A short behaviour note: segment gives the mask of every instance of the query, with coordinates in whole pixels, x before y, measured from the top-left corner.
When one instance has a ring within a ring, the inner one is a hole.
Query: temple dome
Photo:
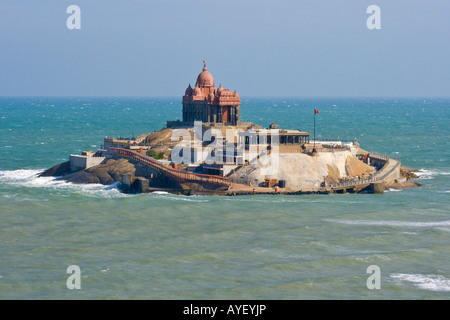
[[[204,66],[203,70],[199,75],[197,79],[196,85],[197,85],[200,87],[210,87],[214,86],[214,81],[212,76],[210,72],[209,74],[207,67],[206,69],[206,64],[204,61]]]
[[[194,95],[197,96],[201,96],[202,94],[201,90],[198,85],[197,85],[194,90]]]
[[[189,85],[185,92],[185,95],[190,96],[192,95],[193,91],[193,90],[190,84]]]

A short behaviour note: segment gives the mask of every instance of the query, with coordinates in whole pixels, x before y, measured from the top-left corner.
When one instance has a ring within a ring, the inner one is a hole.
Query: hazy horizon
[[[318,98],[323,99],[423,99],[450,99],[450,96],[325,96],[327,95],[319,96],[269,96],[261,95],[259,96],[240,96],[241,100],[244,99],[248,99],[259,98],[263,99],[268,98],[295,98],[314,99]],[[159,96],[129,95],[61,95],[1,95],[0,98],[173,98],[180,99],[181,104],[181,98],[184,93],[179,94],[181,95],[163,95]]]

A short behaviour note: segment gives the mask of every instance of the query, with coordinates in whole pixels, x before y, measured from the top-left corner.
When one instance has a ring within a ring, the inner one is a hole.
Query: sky
[[[69,0],[1,0],[0,5],[0,96],[181,96],[189,83],[193,86],[205,60],[218,88],[220,83],[226,88],[239,91],[240,96],[357,97],[393,97],[450,97],[450,1],[446,0],[238,0]],[[78,5],[81,10],[81,29],[69,30],[65,24],[70,15],[66,12],[69,5]],[[381,29],[368,30],[366,22],[370,15],[366,11],[370,5],[380,6]]]

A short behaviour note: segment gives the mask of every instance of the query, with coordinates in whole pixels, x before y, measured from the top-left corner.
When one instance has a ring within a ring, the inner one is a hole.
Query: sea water
[[[419,182],[423,183],[422,187],[398,191],[390,190],[382,195],[365,194],[280,196],[263,195],[231,197],[199,196],[178,196],[160,192],[137,195],[126,195],[119,192],[116,186],[78,185],[36,176],[42,170],[68,160],[69,155],[100,148],[105,136],[133,136],[161,129],[167,120],[181,118],[181,98],[4,98],[0,99],[0,299],[450,299],[450,98],[242,98],[241,118],[266,127],[274,121],[282,128],[313,131],[314,107],[320,111],[316,118],[316,139],[357,140],[364,149],[399,157],[404,165],[421,170]],[[81,290],[69,290],[66,284],[69,265],[79,265],[81,273]],[[367,289],[368,266],[377,265],[380,271],[380,289]]]

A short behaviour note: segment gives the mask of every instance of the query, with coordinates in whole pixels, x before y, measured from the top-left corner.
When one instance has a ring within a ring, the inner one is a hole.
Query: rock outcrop
[[[389,186],[390,189],[399,189],[412,188],[424,185],[420,183],[407,180],[406,181],[398,182],[395,183]]]
[[[369,175],[375,171],[375,168],[370,166],[359,160],[354,156],[353,155],[349,155],[346,160],[345,167],[345,171],[347,176],[350,177],[364,177],[365,175]]]
[[[71,173],[69,161],[55,166],[43,172],[40,176],[53,176],[60,180],[75,183],[98,183],[106,185],[110,185],[122,180],[122,176],[125,174],[129,174],[132,176],[139,176],[149,178],[156,172],[138,162],[128,159],[118,157],[118,158],[108,160],[104,163],[87,169]]]
[[[414,173],[419,171],[418,170],[404,166],[401,166],[400,169],[400,175],[408,180],[417,179],[420,177],[418,176]]]
[[[42,177],[57,177],[64,176],[70,173],[71,172],[70,163],[68,160],[67,162],[66,162],[59,164],[56,165],[43,172],[38,176]]]
[[[59,179],[74,183],[98,183],[106,185],[111,185],[118,181],[121,181],[122,175],[126,174],[135,175],[136,171],[135,166],[125,159],[109,159],[105,163],[61,177]]]

